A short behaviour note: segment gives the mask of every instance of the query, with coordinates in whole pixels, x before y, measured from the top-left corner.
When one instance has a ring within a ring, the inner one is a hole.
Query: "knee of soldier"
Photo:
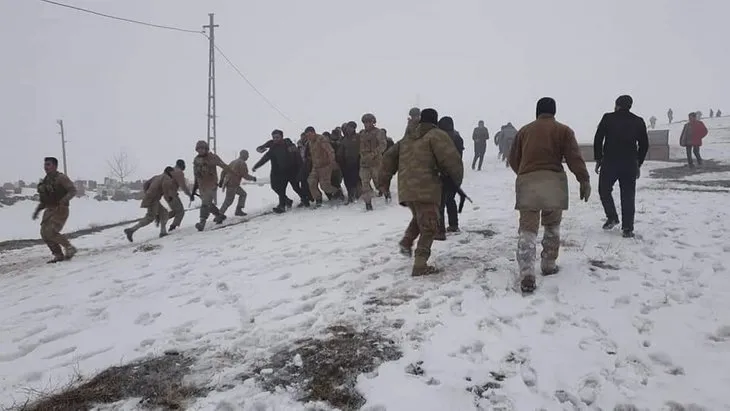
[[[49,238],[50,238],[51,234],[48,226],[42,225],[40,231],[41,239],[46,240]]]

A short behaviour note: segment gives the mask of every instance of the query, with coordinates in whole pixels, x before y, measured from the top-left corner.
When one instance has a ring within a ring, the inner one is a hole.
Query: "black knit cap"
[[[620,108],[628,110],[632,108],[633,102],[633,100],[631,96],[627,95],[620,95],[616,100],[615,105]]]
[[[448,116],[445,116],[440,119],[438,123],[438,127],[442,130],[448,132],[454,131],[454,123],[452,118]]]
[[[185,161],[182,159],[178,159],[176,162],[176,167],[182,170],[185,170],[186,166]]]
[[[279,130],[280,129],[276,129],[271,132],[272,137],[276,135],[283,137],[283,131]]]
[[[437,125],[438,121],[438,113],[435,109],[431,108],[427,108],[427,109],[422,110],[420,114],[420,123],[425,123],[430,124]]]
[[[310,133],[310,132],[314,133],[316,132],[314,127],[313,126],[309,126],[305,129],[304,133]]]
[[[556,115],[556,102],[553,98],[549,97],[544,97],[539,99],[536,106],[536,116],[540,116],[542,114]]]

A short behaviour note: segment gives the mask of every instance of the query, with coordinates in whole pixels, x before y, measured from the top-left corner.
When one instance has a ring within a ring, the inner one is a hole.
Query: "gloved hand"
[[[636,176],[637,179],[639,179],[641,175],[641,166],[639,165],[637,165]]]
[[[222,179],[218,184],[218,186],[219,188],[223,188],[224,183]]]
[[[253,178],[253,182],[257,182],[257,179],[254,175]]]
[[[601,161],[597,161],[596,163],[595,170],[596,174],[600,174],[600,170],[602,166],[602,162]]]
[[[587,202],[589,198],[591,193],[591,189],[590,182],[586,181],[580,183],[580,199],[586,202]]]
[[[190,202],[194,202],[195,198],[195,194],[191,194],[189,198],[190,198]]]
[[[39,208],[38,210],[37,208],[32,215],[32,220],[37,220],[39,216],[40,212]]]
[[[253,167],[252,170],[252,172],[256,172],[257,168],[255,167]]]

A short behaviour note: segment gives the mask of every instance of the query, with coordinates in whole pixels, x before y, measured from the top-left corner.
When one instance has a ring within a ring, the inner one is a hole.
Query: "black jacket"
[[[641,167],[646,157],[649,146],[647,128],[643,119],[627,110],[622,109],[604,115],[599,124],[594,141],[594,160],[609,164],[623,164],[636,163]]]
[[[298,149],[290,139],[285,138],[279,144],[271,140],[262,146],[269,149],[253,167],[257,169],[271,160],[271,175],[296,174],[301,166],[302,161]]]

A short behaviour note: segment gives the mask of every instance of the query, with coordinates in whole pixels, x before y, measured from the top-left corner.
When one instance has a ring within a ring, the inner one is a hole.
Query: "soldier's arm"
[[[647,130],[646,125],[643,119],[640,119],[640,126],[638,140],[638,165],[642,166],[644,162],[648,152],[649,146],[648,134]]]
[[[578,142],[572,129],[568,128],[564,136],[563,147],[563,155],[570,170],[576,177],[579,183],[588,182],[590,179],[586,164],[582,156]]]
[[[244,162],[242,165],[242,176],[245,180],[250,181],[256,181],[256,177],[250,175],[247,164]]]
[[[58,179],[61,186],[65,189],[67,193],[61,200],[61,204],[69,204],[71,199],[73,199],[77,193],[77,189],[71,180],[64,174]]]
[[[268,162],[270,160],[271,156],[271,151],[267,151],[262,157],[253,167],[254,171],[258,169]]]
[[[398,142],[385,152],[382,159],[378,173],[379,180],[381,187],[377,188],[382,188],[389,189],[391,180],[398,170],[399,164],[399,152],[400,142]]]
[[[189,189],[185,180],[184,174],[181,172],[173,172],[173,177],[177,183],[179,187],[181,187],[183,191],[187,196],[188,196],[192,195]]]
[[[453,141],[447,134],[442,132],[430,139],[431,150],[436,159],[438,169],[447,174],[453,181],[457,188],[462,185],[464,171],[463,166],[463,162],[459,154]]]
[[[223,169],[220,176],[219,185],[222,185],[228,173],[228,169],[224,168]],[[231,165],[227,166],[231,169]],[[232,164],[234,163],[230,163]]]
[[[596,133],[594,137],[594,160],[597,162],[601,162],[603,158],[603,148],[605,137],[605,128],[606,116],[604,115],[599,123]]]
[[[226,172],[237,176],[240,177],[238,173],[234,170],[219,157],[219,156],[215,155],[215,164],[222,169],[224,173]]]
[[[510,149],[508,157],[510,166],[516,174],[519,172],[519,167],[521,162],[522,154],[522,146],[521,141],[523,137],[522,129],[517,134],[513,143]]]

